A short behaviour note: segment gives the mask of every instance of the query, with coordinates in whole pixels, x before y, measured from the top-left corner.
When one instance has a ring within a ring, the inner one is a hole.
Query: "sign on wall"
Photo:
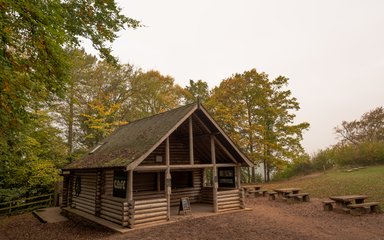
[[[113,184],[113,196],[115,197],[126,198],[126,194],[127,190],[126,191],[127,185],[127,172],[122,170],[116,170],[114,171]]]

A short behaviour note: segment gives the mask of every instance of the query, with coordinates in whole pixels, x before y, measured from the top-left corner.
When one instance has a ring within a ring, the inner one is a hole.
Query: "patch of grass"
[[[270,189],[288,187],[298,187],[302,189],[302,191],[310,193],[311,196],[319,198],[327,198],[333,195],[344,195],[359,194],[368,195],[369,197],[367,201],[379,201],[383,207],[384,205],[384,166],[373,166],[349,172],[344,170],[333,170],[290,180],[269,183],[265,184],[265,188]]]

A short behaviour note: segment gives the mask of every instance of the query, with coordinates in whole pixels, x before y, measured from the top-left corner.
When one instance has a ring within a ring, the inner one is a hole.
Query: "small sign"
[[[156,163],[162,163],[163,161],[163,157],[160,155],[156,155],[155,160]]]
[[[126,196],[127,176],[127,172],[120,170],[116,170],[114,171],[113,186],[113,196],[116,197],[125,198]]]
[[[184,215],[188,213],[189,211],[192,215],[191,209],[190,202],[188,197],[184,197],[180,199],[179,210],[178,214],[180,215],[180,212],[183,212]]]

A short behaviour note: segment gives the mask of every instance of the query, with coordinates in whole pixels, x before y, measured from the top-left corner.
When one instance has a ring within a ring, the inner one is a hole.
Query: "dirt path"
[[[143,229],[139,229],[125,234],[116,234],[94,225],[87,224],[81,221],[70,221],[52,224],[42,224],[30,214],[12,217],[7,219],[0,219],[0,239],[94,239],[120,240],[125,239],[224,239],[347,239],[351,240],[358,239],[384,239],[384,214],[370,214],[359,216],[353,216],[346,214],[339,214],[332,212],[323,212],[320,199],[313,199],[308,203],[289,204],[277,201],[270,201],[266,198],[247,199],[247,206],[253,208],[253,210],[210,217],[194,219]]]

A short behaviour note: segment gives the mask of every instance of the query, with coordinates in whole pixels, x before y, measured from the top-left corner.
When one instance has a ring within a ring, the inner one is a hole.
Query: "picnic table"
[[[261,185],[246,185],[242,186],[242,187],[247,195],[247,196],[252,195],[255,197],[258,195],[260,195],[264,196],[267,191],[268,190],[263,190]]]
[[[332,204],[335,202],[336,206],[335,210],[342,212],[349,213],[356,215],[360,215],[361,213],[376,212],[380,212],[379,202],[365,202],[365,200],[369,197],[366,195],[346,195],[342,196],[333,196],[329,197],[330,200],[323,201],[324,206],[324,210],[328,211],[333,209]]]
[[[329,198],[334,201],[335,201],[336,205],[336,207],[343,208],[347,207],[349,204],[353,203],[358,204],[363,203],[366,198],[368,198],[368,196],[366,195],[345,195],[343,196],[330,196]]]
[[[298,188],[280,188],[278,189],[274,189],[275,192],[277,192],[278,196],[285,197],[290,194],[295,194],[300,193],[298,192],[302,189]]]
[[[273,192],[271,192],[269,193],[271,201],[275,199],[274,195],[277,194],[281,199],[286,200],[297,200],[307,202],[309,201],[309,194],[307,193],[300,193],[301,188],[290,187],[292,188],[282,188],[274,189]]]

